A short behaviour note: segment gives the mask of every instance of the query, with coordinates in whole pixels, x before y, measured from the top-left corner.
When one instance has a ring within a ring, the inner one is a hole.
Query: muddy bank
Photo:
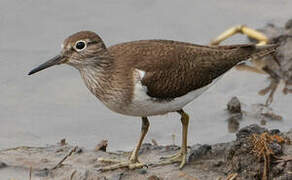
[[[292,138],[292,130],[283,134],[277,129],[268,130],[257,125],[251,125],[241,129],[236,135],[236,140],[231,142],[212,145],[201,145],[197,144],[189,147],[188,164],[181,170],[174,164],[162,166],[156,166],[152,165],[159,161],[160,157],[173,154],[179,150],[179,147],[174,145],[162,146],[151,144],[143,144],[140,153],[140,160],[148,164],[148,166],[142,169],[132,170],[122,169],[106,172],[100,172],[99,167],[106,165],[98,161],[98,157],[108,157],[120,159],[127,159],[129,152],[103,152],[102,149],[98,151],[85,149],[78,147],[74,147],[63,142],[56,145],[51,145],[44,147],[17,147],[0,151],[0,171],[1,177],[19,179],[28,179],[31,173],[31,179],[72,179],[76,180],[83,179],[101,179],[105,180],[132,179],[184,179],[188,180],[205,179],[261,179],[265,176],[268,180],[272,178],[281,179],[292,178],[292,146],[287,139]],[[65,160],[60,163],[61,159]]]

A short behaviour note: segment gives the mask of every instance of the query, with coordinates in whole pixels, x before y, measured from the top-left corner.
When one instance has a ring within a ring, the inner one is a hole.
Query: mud
[[[238,179],[263,179],[265,161],[254,152],[254,145],[251,139],[252,135],[259,135],[266,133],[272,136],[281,137],[285,141],[274,141],[268,144],[273,154],[268,165],[268,179],[284,179],[292,176],[292,147],[287,139],[292,138],[292,130],[283,134],[277,129],[268,130],[259,126],[254,124],[243,128],[236,134],[236,140],[231,142],[212,145],[203,145],[197,144],[189,147],[188,164],[181,170],[174,164],[162,166],[153,166],[161,157],[176,153],[180,148],[174,145],[164,146],[155,145],[147,143],[143,145],[139,154],[140,160],[149,165],[144,168],[135,170],[121,169],[112,171],[104,172],[99,171],[99,167],[107,165],[96,160],[100,157],[107,157],[119,159],[127,159],[129,152],[105,152],[74,147],[68,144],[60,144],[43,147],[17,147],[0,151],[1,166],[0,167],[0,174],[5,177],[17,179],[24,179],[29,177],[29,173],[31,170],[32,179],[70,179],[77,180],[82,179],[86,180],[97,179],[107,180],[130,179],[167,179],[171,180],[180,179],[192,180],[199,179],[227,179],[231,177]],[[60,163],[61,159],[65,160]]]

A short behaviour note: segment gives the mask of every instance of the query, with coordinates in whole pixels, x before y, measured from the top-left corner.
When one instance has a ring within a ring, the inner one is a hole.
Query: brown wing
[[[148,94],[149,96],[161,99],[169,99],[182,96],[193,90],[200,88],[209,84],[216,78],[227,71],[239,62],[248,58],[256,49],[254,45],[246,44],[248,45],[220,46],[203,46],[180,42],[163,40],[143,40],[141,41],[137,41],[115,45],[108,48],[109,52],[116,57],[117,64],[122,64],[130,69],[131,68],[136,68],[147,72],[142,80],[143,85],[147,86]]]

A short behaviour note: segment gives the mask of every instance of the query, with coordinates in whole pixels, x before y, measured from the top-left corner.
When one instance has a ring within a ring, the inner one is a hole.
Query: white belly
[[[165,114],[169,112],[173,112],[181,109],[208,89],[208,86],[192,91],[185,95],[174,99],[169,101],[162,101],[156,100],[152,98],[146,94],[145,90],[141,89],[135,89],[135,97],[132,102],[131,104],[124,108],[122,114],[124,114],[134,116],[148,116]]]
[[[206,86],[196,90],[190,92],[185,95],[181,96],[169,101],[160,101],[147,95],[147,88],[141,84],[141,81],[137,81],[134,92],[134,97],[131,103],[127,106],[121,109],[123,110],[118,113],[126,114],[124,115],[139,116],[148,116],[165,114],[169,112],[173,112],[181,109],[186,105],[199,96],[216,82],[220,77],[214,80],[213,81],[213,82]]]

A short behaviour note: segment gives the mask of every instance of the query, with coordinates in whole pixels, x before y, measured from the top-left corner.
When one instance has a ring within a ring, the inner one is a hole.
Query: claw
[[[98,161],[106,163],[115,163],[115,164],[103,167],[102,167],[98,170],[102,171],[106,171],[113,170],[121,168],[135,169],[142,168],[146,166],[145,164],[138,161],[136,162],[134,162],[130,160],[125,160],[127,161],[113,159],[99,158]]]
[[[161,161],[156,164],[153,165],[155,166],[166,165],[174,163],[180,162],[180,164],[179,168],[182,169],[186,163],[186,160],[187,154],[182,151],[179,151],[179,152],[173,155],[166,157],[161,157],[162,161]]]

